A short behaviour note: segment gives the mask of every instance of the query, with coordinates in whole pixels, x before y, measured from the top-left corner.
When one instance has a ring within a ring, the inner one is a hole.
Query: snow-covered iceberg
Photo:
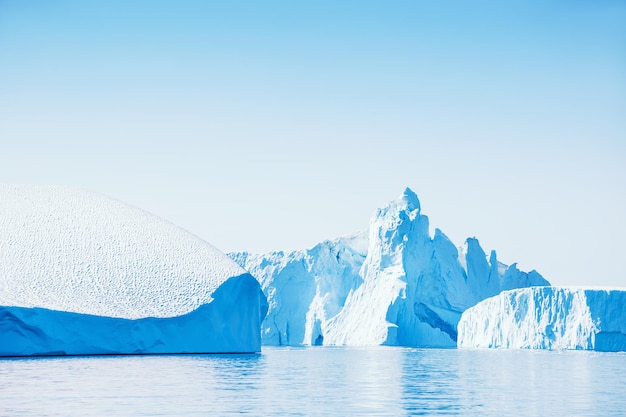
[[[458,347],[463,348],[507,348],[530,349],[568,349],[606,351],[626,351],[626,290],[579,289],[548,287],[536,287],[507,291],[481,302],[464,312],[458,326]]]
[[[182,229],[146,212],[98,194],[65,187],[0,185],[0,356],[165,353],[260,352],[260,326],[267,308],[266,300],[257,281],[248,273],[212,246]]]
[[[418,197],[408,187],[401,197],[380,210],[372,217],[368,232],[321,243],[309,250],[256,255],[245,252],[230,254],[233,259],[259,280],[268,299],[269,312],[262,326],[262,342],[269,345],[385,345],[455,347],[457,339],[457,324],[462,312],[476,303],[505,289],[549,284],[537,271],[521,272],[515,264],[508,266],[499,262],[493,250],[488,258],[475,238],[469,238],[459,250],[438,228],[431,237],[428,217],[422,214]]]

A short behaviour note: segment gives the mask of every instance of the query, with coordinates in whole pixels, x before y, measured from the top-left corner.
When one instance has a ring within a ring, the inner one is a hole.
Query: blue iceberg
[[[547,287],[536,287],[506,291],[494,297],[486,299],[464,312],[458,325],[458,347],[463,348],[505,348],[528,349],[562,349],[608,351],[626,351],[626,291],[615,289],[586,289]]]
[[[259,352],[261,348],[260,326],[267,310],[267,303],[258,283],[253,277],[208,243],[162,219],[118,201],[90,192],[63,187],[1,185],[0,193],[0,356],[55,355]]]
[[[455,347],[457,343],[457,324],[463,311],[480,301],[507,289],[550,284],[537,271],[522,272],[515,264],[508,266],[498,261],[495,250],[486,255],[476,238],[470,238],[459,248],[438,228],[431,235],[428,217],[422,213],[420,201],[415,193],[407,188],[400,197],[375,213],[371,219],[368,231],[321,243],[306,251],[276,252],[258,255],[245,252],[229,254],[233,259],[259,280],[269,302],[269,311],[262,325],[263,345],[393,345],[423,347]]]

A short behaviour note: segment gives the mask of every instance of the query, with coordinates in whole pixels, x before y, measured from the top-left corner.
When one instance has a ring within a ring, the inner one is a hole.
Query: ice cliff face
[[[507,291],[481,302],[464,312],[458,326],[459,336],[457,345],[461,348],[507,348],[530,349],[578,349],[604,351],[626,351],[626,291],[557,288],[553,287],[538,287]]]
[[[460,250],[438,229],[430,237],[428,218],[422,214],[419,199],[409,188],[401,197],[376,213],[370,221],[369,233],[322,243],[307,251],[276,252],[265,255],[252,255],[244,252],[229,255],[239,264],[258,278],[269,302],[268,314],[262,326],[263,344],[275,345],[321,344],[328,345],[384,345],[456,347],[458,321],[463,311],[477,302],[507,289],[535,285],[549,285],[536,271],[525,273],[517,269],[515,264],[509,267],[498,262],[494,251],[490,253],[489,260],[476,239],[468,239]]]
[[[267,255],[255,255],[244,252],[230,255],[235,261],[249,270],[252,275],[258,278],[264,291],[268,295],[269,311],[262,327],[262,335],[263,345],[323,345],[324,335],[323,328],[329,320],[340,312],[349,293],[360,286],[364,280],[358,274],[367,253],[367,237],[364,233],[349,237],[323,242],[306,251],[282,252],[273,252]]]
[[[63,187],[0,185],[0,355],[51,354],[210,352],[252,352],[260,350],[259,328],[266,306],[258,281],[212,246],[176,226],[136,208],[94,193]]]

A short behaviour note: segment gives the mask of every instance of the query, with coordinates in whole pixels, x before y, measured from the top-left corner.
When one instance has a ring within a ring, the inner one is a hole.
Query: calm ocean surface
[[[273,415],[315,416],[377,415],[383,416],[428,415],[495,416],[626,416],[626,354],[573,351],[559,352],[540,351],[407,349],[388,347],[366,348],[265,348],[261,355],[203,355],[91,357],[24,359],[0,359],[0,416],[223,416],[245,414],[258,416]]]

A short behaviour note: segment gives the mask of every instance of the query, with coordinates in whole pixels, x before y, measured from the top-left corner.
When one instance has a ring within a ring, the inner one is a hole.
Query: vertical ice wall
[[[458,326],[459,332],[458,346],[462,348],[506,348],[529,349],[577,349],[607,351],[626,351],[626,291],[616,290],[600,290],[545,287],[537,287],[506,291],[494,297],[486,299],[464,312]]]

